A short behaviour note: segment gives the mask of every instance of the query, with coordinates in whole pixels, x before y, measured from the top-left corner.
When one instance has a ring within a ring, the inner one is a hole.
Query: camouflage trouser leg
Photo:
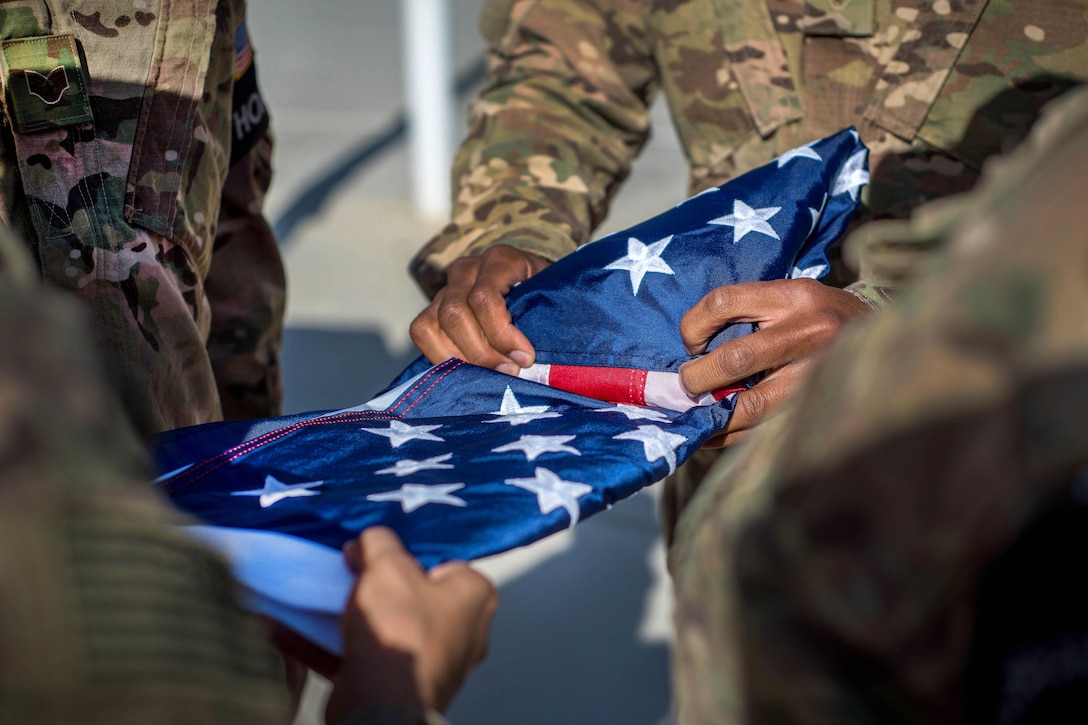
[[[684,510],[709,472],[722,456],[730,455],[729,449],[700,449],[664,480],[660,509],[660,517],[662,532],[667,547],[671,547],[674,539],[678,522]]]
[[[713,469],[683,512],[670,556],[677,592],[676,694],[679,723],[960,723],[977,711],[965,697],[972,652],[980,652],[980,612],[1004,603],[977,600],[997,561],[1035,520],[1079,507],[1069,481],[1088,463],[1088,439],[1084,434],[1088,395],[1088,181],[1088,95],[1081,93],[1019,154],[992,167],[976,194],[931,208],[914,222],[917,234],[950,241],[949,253],[903,300],[902,305],[852,329],[832,348],[790,406]],[[1088,673],[1068,651],[1041,646],[1030,670],[1022,671],[1023,654],[1009,653],[985,708],[998,715],[993,721],[1014,722],[1059,688],[1088,688]],[[869,225],[864,235],[904,234],[901,222]],[[1088,641],[1088,617],[1081,613],[1081,640]]]
[[[93,336],[103,354],[107,376],[139,431],[145,435],[172,428],[218,420],[223,416],[211,366],[205,346],[211,318],[201,276],[184,248],[158,235],[134,228],[131,239],[115,251],[83,245],[64,254],[70,242],[44,243],[40,247],[42,274],[47,284],[67,290],[84,304]]]
[[[253,150],[232,167],[225,186],[212,261],[205,287],[212,311],[211,330],[207,345],[225,419],[272,417],[281,413],[283,395],[280,363],[286,288],[284,268],[273,232],[261,210],[271,177],[271,140],[267,135]]]
[[[142,434],[229,418],[277,416],[283,401],[279,363],[285,296],[283,265],[270,229],[260,214],[230,218],[225,211],[224,230],[218,237],[206,280],[193,256],[182,246],[151,232],[130,228],[124,232],[132,237],[114,251],[82,244],[71,237],[42,243],[36,250],[45,282],[68,290],[86,305],[90,324],[106,362],[107,374]],[[248,173],[245,159],[232,170],[232,177]]]
[[[270,178],[271,142],[267,139],[232,167],[224,187],[219,226],[206,277],[200,269],[209,262],[170,240],[138,228],[119,253],[89,247],[80,252],[92,258],[93,279],[70,274],[70,269],[81,260],[70,250],[66,258],[55,250],[69,250],[70,241],[41,245],[42,270],[47,282],[70,289],[91,310],[91,322],[106,359],[108,374],[141,432],[145,434],[227,418],[270,417],[281,413],[282,385],[279,365],[285,302],[284,268],[272,231],[260,211]]]

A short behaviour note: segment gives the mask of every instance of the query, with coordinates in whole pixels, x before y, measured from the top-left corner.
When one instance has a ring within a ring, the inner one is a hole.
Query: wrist
[[[327,702],[325,714],[327,723],[331,725],[343,722],[369,723],[371,720],[354,720],[350,718],[359,712],[384,713],[398,713],[425,712],[427,708],[417,689],[413,663],[409,658],[387,658],[379,667],[358,667],[356,662],[346,662],[333,681],[333,687]],[[391,725],[417,721],[392,719],[388,721]],[[374,723],[386,723],[379,719]]]

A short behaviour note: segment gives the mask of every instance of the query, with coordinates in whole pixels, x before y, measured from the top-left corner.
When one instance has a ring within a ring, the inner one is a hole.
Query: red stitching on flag
[[[431,392],[431,390],[455,369],[463,364],[463,360],[449,361],[448,369],[443,370],[441,365],[432,370],[432,374],[426,375],[404,394],[392,409],[400,405],[411,397],[412,393],[429,380],[430,384],[409,406],[399,413],[393,414],[388,411],[357,411],[303,421],[289,426],[271,431],[194,465],[174,478],[159,484],[167,494],[172,494],[192,485],[223,467],[251,453],[258,448],[281,439],[301,429],[319,425],[397,419],[406,414]],[[172,484],[177,484],[198,472],[200,473],[186,482],[167,488]],[[217,465],[211,466],[218,461]]]

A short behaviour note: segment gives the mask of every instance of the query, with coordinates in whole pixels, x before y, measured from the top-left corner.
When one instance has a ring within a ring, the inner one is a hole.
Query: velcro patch
[[[3,63],[3,83],[9,114],[19,132],[29,132],[89,122],[93,120],[84,74],[73,34],[65,34],[14,39],[0,42],[0,57]]]

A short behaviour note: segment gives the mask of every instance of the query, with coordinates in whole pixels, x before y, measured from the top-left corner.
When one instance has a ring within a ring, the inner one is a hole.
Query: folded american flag
[[[207,524],[230,529],[276,532],[337,549],[364,528],[379,524],[394,528],[425,567],[453,559],[473,559],[528,544],[602,510],[669,474],[728,421],[738,387],[695,398],[683,391],[677,370],[689,358],[679,334],[680,318],[714,287],[745,281],[824,276],[829,269],[828,246],[841,235],[868,178],[866,149],[852,128],[795,150],[718,188],[703,192],[650,220],[587,245],[516,287],[507,298],[513,319],[537,349],[537,363],[516,378],[451,359],[433,367],[420,358],[376,398],[355,408],[256,421],[219,423],[171,431],[157,438],[155,456],[164,475],[156,482],[177,505]],[[726,327],[709,347],[753,330],[748,323]]]

